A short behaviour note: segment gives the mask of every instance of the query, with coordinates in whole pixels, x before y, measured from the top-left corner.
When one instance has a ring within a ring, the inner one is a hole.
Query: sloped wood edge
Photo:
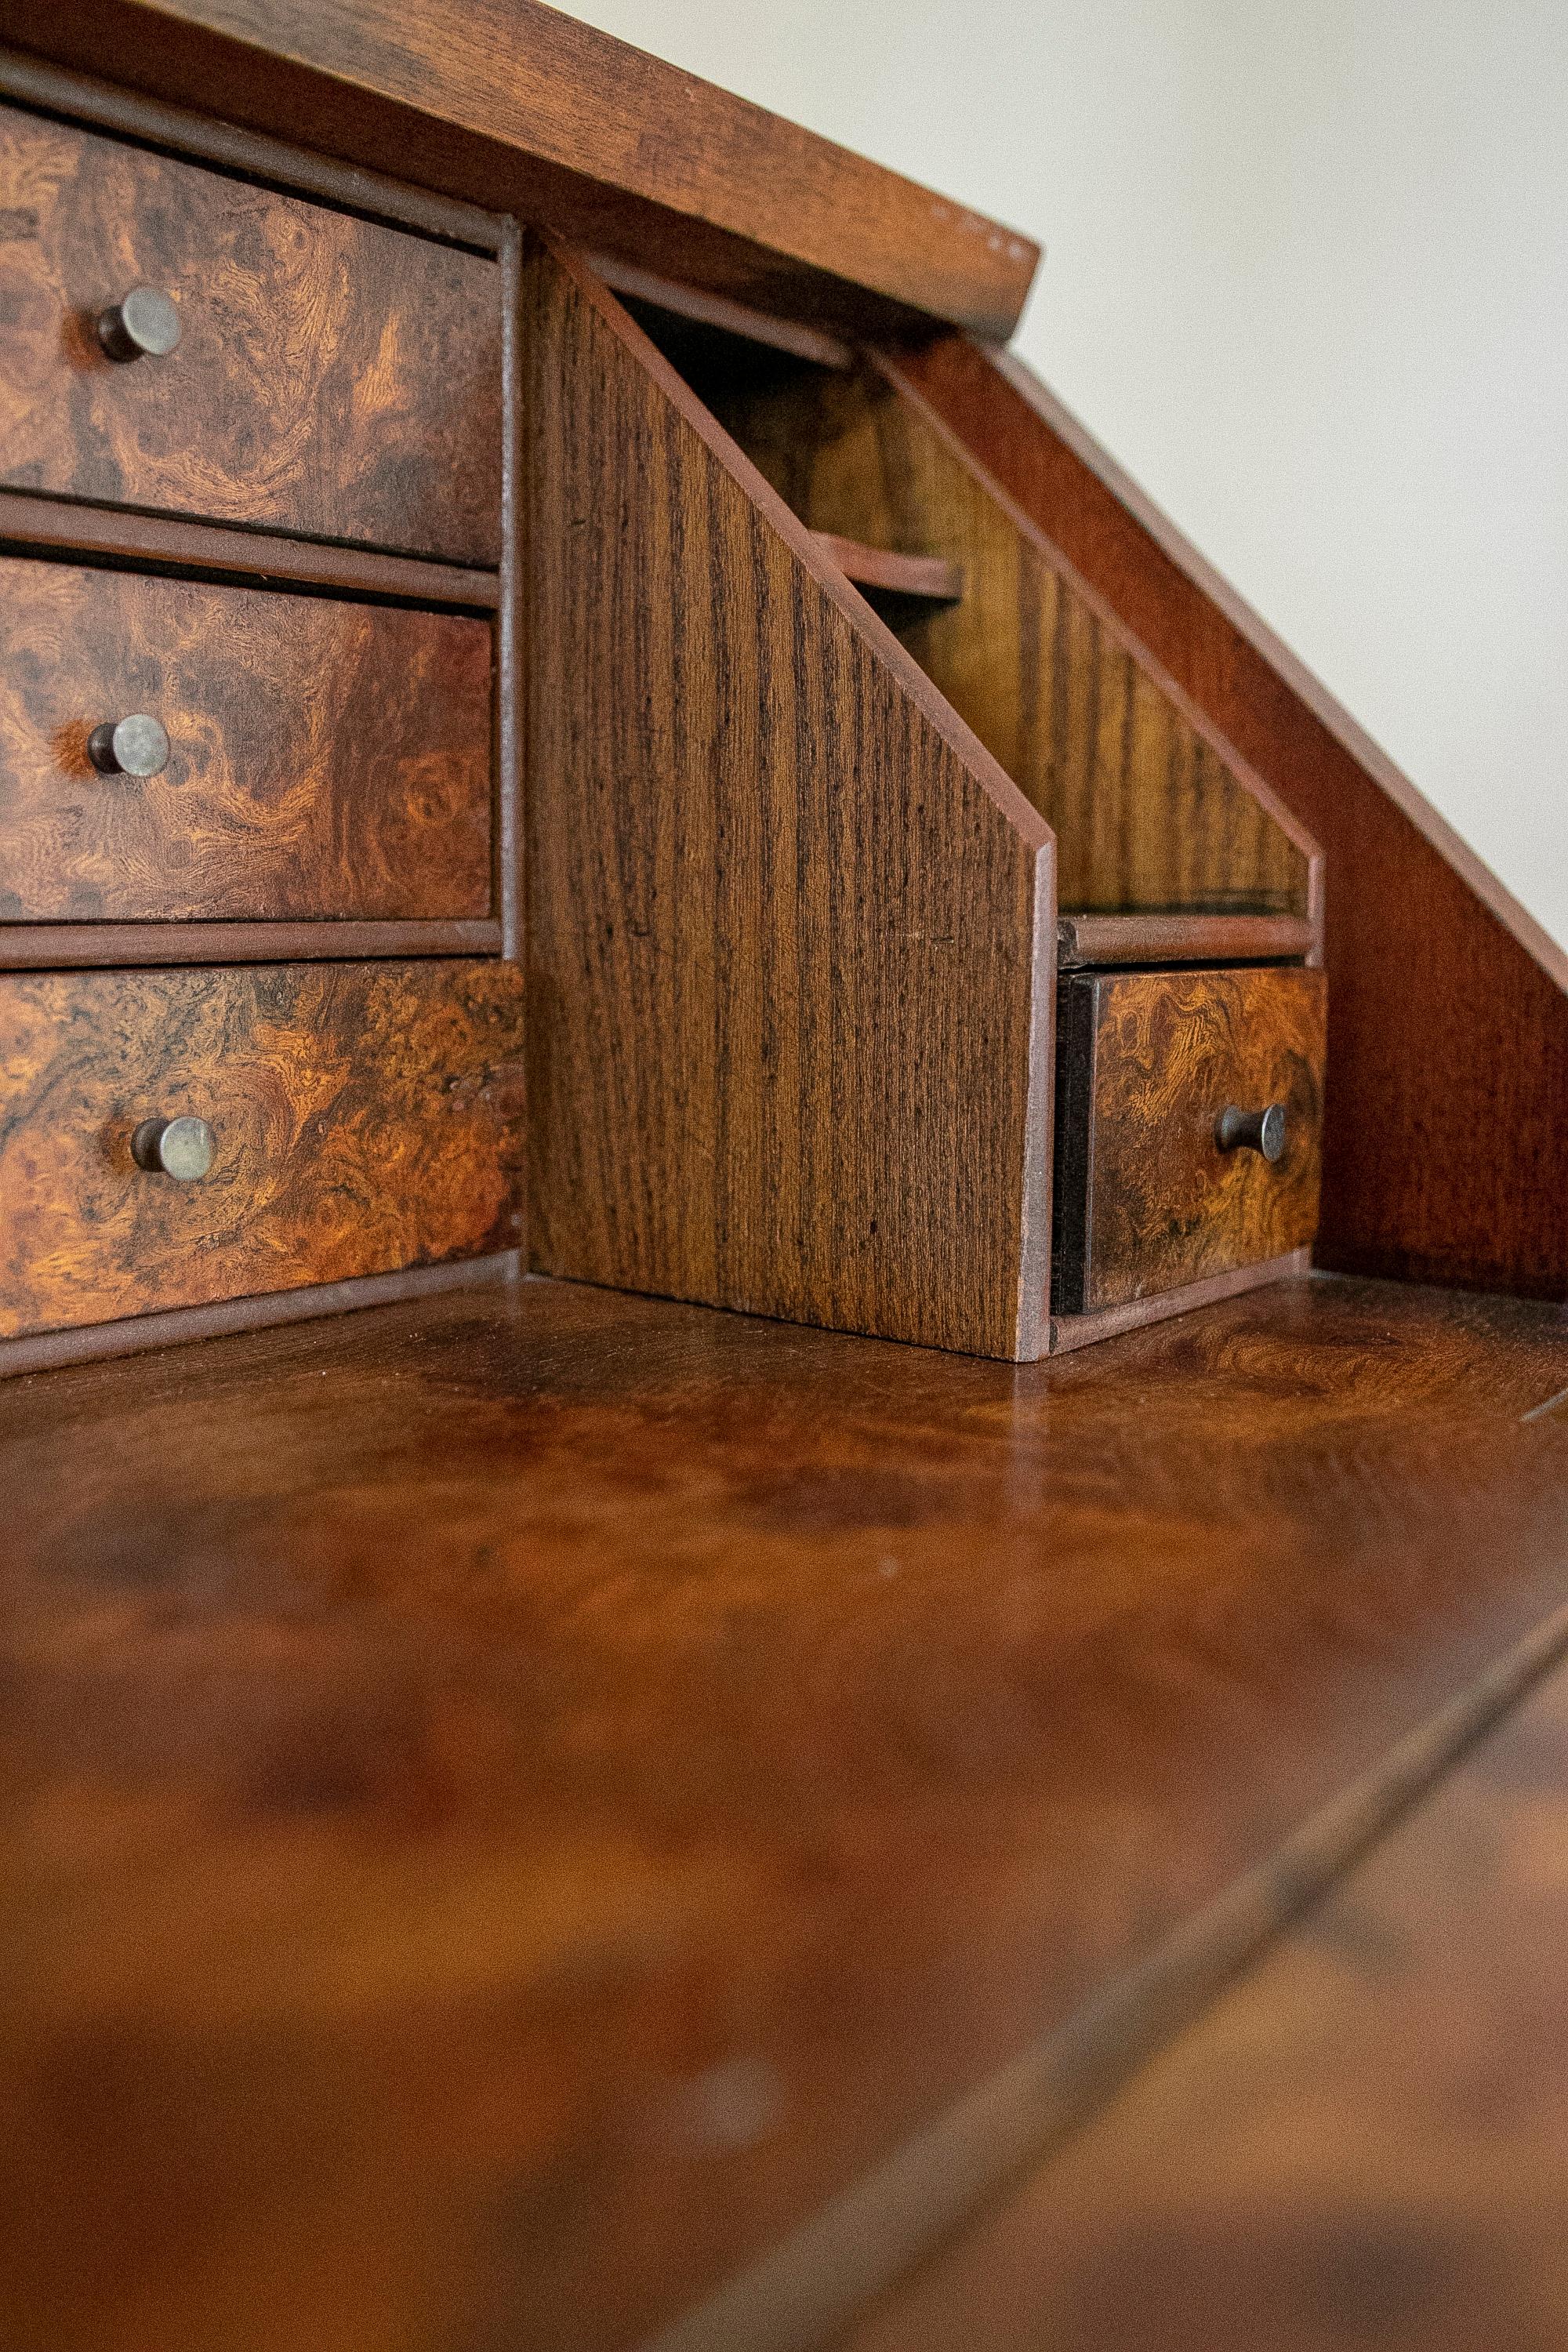
[[[725,476],[758,530],[779,542],[789,570],[852,636],[880,683],[912,717],[956,775],[992,810],[984,829],[1029,877],[1022,928],[1013,934],[1016,957],[1031,976],[1018,1008],[1026,1011],[1025,1034],[1017,1035],[1015,1087],[1026,1100],[1007,1202],[976,1202],[965,1223],[977,1268],[1002,1248],[1016,1270],[1016,1290],[1005,1317],[984,1305],[978,1288],[970,1304],[902,1307],[893,1316],[845,1316],[829,1298],[799,1295],[787,1304],[721,1288],[689,1287],[684,1280],[631,1279],[591,1263],[557,1263],[544,1219],[542,1250],[534,1269],[805,1322],[1015,1360],[1036,1360],[1048,1347],[1053,1017],[1055,984],[1055,837],[1047,825],[817,542],[653,344],[582,254],[542,232],[532,240],[541,257],[598,320],[667,413],[699,443],[713,480]],[[543,751],[532,763],[533,805],[548,804],[550,759]],[[758,1203],[729,1202],[721,1223],[751,1222]],[[530,493],[531,530],[535,530],[552,494]],[[896,1160],[906,1139],[890,1129],[879,1148]],[[974,1050],[984,1061],[984,1018],[976,1010]],[[910,1074],[924,1056],[911,1041]],[[927,1256],[926,1243],[916,1235],[916,1261]],[[537,691],[531,699],[542,709],[549,696]],[[832,975],[825,969],[816,984],[828,988]],[[967,1006],[967,992],[947,1001]]]
[[[957,334],[900,353],[899,368],[948,425],[1055,542],[1323,847],[1328,877],[1324,959],[1331,976],[1323,1213],[1315,1262],[1340,1270],[1552,1299],[1568,1297],[1568,1222],[1561,1214],[1564,1146],[1568,1143],[1568,959],[1397,769],[1026,367]]]

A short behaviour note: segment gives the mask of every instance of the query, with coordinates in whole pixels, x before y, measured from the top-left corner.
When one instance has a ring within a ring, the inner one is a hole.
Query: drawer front
[[[492,261],[13,110],[0,110],[0,483],[488,565],[500,554],[500,273]],[[132,289],[146,287],[172,299],[181,330],[176,349],[118,361],[106,352],[96,322]]]
[[[483,620],[19,560],[0,560],[0,920],[482,919],[491,908],[491,630]],[[155,719],[167,738],[167,763],[158,773],[100,772],[89,752],[93,730],[133,713]]]
[[[0,1335],[14,1336],[396,1270],[518,1245],[522,1174],[521,977],[511,966],[467,961],[0,976]],[[132,1140],[146,1121],[178,1118],[206,1121],[214,1142],[209,1171],[191,1181],[138,1164]]]
[[[1067,1314],[1129,1303],[1198,1279],[1279,1256],[1311,1241],[1318,1218],[1326,982],[1318,971],[1261,970],[1108,973],[1064,978],[1058,991],[1054,1308]],[[1246,1139],[1223,1149],[1220,1125],[1226,1110],[1257,1114],[1277,1104],[1284,1112],[1283,1150],[1272,1160]]]

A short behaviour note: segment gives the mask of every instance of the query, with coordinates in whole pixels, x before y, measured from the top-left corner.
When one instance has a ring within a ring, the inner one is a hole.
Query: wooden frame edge
[[[1276,1258],[1210,1276],[1138,1301],[1076,1315],[1052,1316],[1050,1329],[1050,1353],[1057,1356],[1104,1339],[1119,1337],[1201,1307],[1215,1305],[1278,1282],[1308,1277],[1311,1270],[1311,1248],[1306,1246]]]

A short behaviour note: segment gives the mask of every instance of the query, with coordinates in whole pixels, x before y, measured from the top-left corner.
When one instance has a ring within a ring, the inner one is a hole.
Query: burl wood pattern
[[[912,555],[950,560],[962,573],[963,595],[952,603],[882,608],[931,679],[1056,831],[1062,907],[1115,912],[1145,908],[1306,913],[1310,900],[1310,846],[1258,794],[1223,744],[1175,695],[1042,536],[1006,505],[915,402],[879,370],[838,371],[797,363],[641,308],[638,313],[775,488],[812,529]]]
[[[1559,1862],[1568,1827],[1568,1682],[1562,1672],[1438,1786],[1426,1803],[1232,1992],[1132,2082],[1119,2102],[853,2339],[852,2352],[945,2352],[980,2343],[990,2352],[1037,2352],[1046,2345],[1098,2352],[1158,2345],[1163,2352],[1557,2352],[1568,2339],[1568,2039],[1563,2032],[1563,1954],[1568,1939],[1568,1880]]]
[[[516,1245],[521,1231],[522,1024],[520,976],[508,965],[457,961],[0,976],[0,1337],[384,1272]],[[142,1118],[185,1114],[205,1118],[217,1133],[216,1160],[205,1179],[184,1184],[136,1166],[129,1139]]]
[[[488,564],[500,558],[500,273],[489,260],[15,110],[0,111],[0,483]],[[102,352],[92,328],[99,311],[141,283],[167,291],[179,310],[183,340],[171,355],[117,364]]]
[[[1084,1312],[1122,1304],[1235,1267],[1276,1258],[1311,1241],[1319,1210],[1326,983],[1318,971],[1238,971],[1064,975],[1058,993],[1056,1217],[1053,1298],[1058,1313]],[[1289,1138],[1283,1156],[1271,1164],[1252,1150],[1220,1150],[1215,1127],[1226,1106],[1259,1111],[1274,1102],[1286,1108]]]
[[[1205,1999],[1302,1896],[1300,1830],[1342,1802],[1349,1827],[1313,1844],[1323,1874],[1398,1801],[1390,1753],[1445,1713],[1452,1748],[1500,1659],[1562,1601],[1568,1423],[1520,1417],[1568,1381],[1568,1339],[1550,1309],[1323,1279],[1264,1293],[1068,1360],[1024,1370],[540,1280],[14,1382],[0,1390],[3,1979],[0,2005],[0,2342],[26,2352],[623,2352],[689,2313],[709,2352],[831,2342],[860,2297],[931,2246]],[[1553,2081],[1563,2036],[1528,2030],[1497,2055]],[[1563,1883],[1556,1814],[1530,1810],[1542,1897]],[[1168,2142],[1184,2181],[1203,2163],[1202,2134]],[[1164,2352],[1154,2326],[1111,2336],[1113,2352]],[[1270,2141],[1282,2165],[1311,2120],[1295,2112]],[[1561,1957],[1544,1948],[1539,1997],[1555,2012]],[[1247,2208],[1225,2221],[1237,2267],[1250,2244]],[[1445,1900],[1430,1915],[1439,1936],[1475,1931]],[[1464,2352],[1508,2345],[1506,2328],[1477,2326]]]
[[[1560,1298],[1568,1296],[1568,1220],[1563,1213],[1563,1139],[1568,1133],[1568,957],[1515,902],[1410,782],[1026,369],[952,336],[901,361],[952,428],[1089,579],[1321,842],[1327,860],[1326,956],[1331,980],[1330,1065],[1320,1263],[1415,1279]]]
[[[0,558],[0,921],[478,919],[491,908],[491,628],[473,618]],[[157,717],[171,740],[169,765],[153,779],[100,774],[86,752],[92,727],[136,710]]]
[[[725,450],[709,418],[595,281],[542,252],[533,263],[528,321],[532,642],[528,858],[534,1263],[543,1271],[1008,1357],[1044,1349],[1048,989],[1053,955],[1047,830],[787,512]]]

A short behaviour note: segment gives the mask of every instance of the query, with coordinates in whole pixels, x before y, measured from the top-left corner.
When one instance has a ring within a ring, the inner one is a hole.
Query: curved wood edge
[[[1203,707],[1131,626],[1124,615],[1053,535],[980,457],[939,405],[926,395],[917,362],[907,353],[870,352],[868,358],[901,397],[909,402],[1019,531],[1073,588],[1157,688],[1175,707],[1302,856],[1307,872],[1307,918],[1312,931],[1311,962],[1321,961],[1325,864],[1319,842]]]
[[[169,103],[221,112],[242,129],[288,139],[400,180],[411,174],[438,194],[536,220],[622,259],[824,324],[891,334],[934,317],[1004,341],[1016,324],[1040,256],[1034,241],[535,0],[97,0],[46,11],[29,0],[0,0],[0,37],[54,63],[110,79]]]
[[[1568,1137],[1568,960],[1397,770],[1023,364],[951,334],[900,353],[899,371],[1152,654],[1324,849],[1328,876],[1324,955],[1331,980],[1323,1207],[1317,1263],[1345,1270],[1555,1299],[1568,1294],[1568,1223],[1561,1214],[1563,1145]]]
[[[965,591],[963,566],[940,556],[910,555],[865,544],[833,532],[818,531],[814,534],[824,551],[858,586],[942,603],[959,602]]]

